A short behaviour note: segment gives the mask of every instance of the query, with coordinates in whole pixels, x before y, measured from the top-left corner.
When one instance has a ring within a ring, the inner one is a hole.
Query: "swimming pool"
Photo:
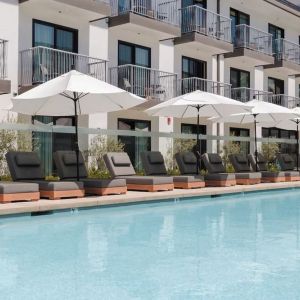
[[[300,190],[283,190],[271,192],[231,195],[223,197],[168,202],[84,210],[33,217],[29,216],[0,219],[0,298],[4,300],[69,299],[199,299],[269,299],[300,299]]]

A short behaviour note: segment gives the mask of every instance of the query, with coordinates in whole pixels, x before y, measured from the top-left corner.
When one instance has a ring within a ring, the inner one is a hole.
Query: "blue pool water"
[[[255,300],[264,299],[271,300],[300,299],[300,190],[285,190],[285,191],[229,196],[219,198],[139,205],[86,210],[73,213],[67,212],[44,216],[7,218],[0,220],[0,300],[18,299],[23,300],[90,299],[206,299]]]

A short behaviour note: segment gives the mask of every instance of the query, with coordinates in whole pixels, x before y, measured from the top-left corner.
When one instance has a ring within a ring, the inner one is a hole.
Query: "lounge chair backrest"
[[[259,172],[266,171],[268,170],[267,165],[267,161],[261,153],[258,153],[257,156],[257,171]],[[250,163],[251,167],[253,171],[256,171],[256,162],[255,155],[253,154],[249,154],[248,157],[248,159]]]
[[[250,168],[248,160],[246,155],[242,154],[231,154],[230,156],[229,154],[229,159],[234,168],[235,172],[251,172],[251,168]]]
[[[127,153],[123,152],[112,152],[104,155],[103,158],[106,166],[109,171],[109,172],[112,177],[123,176],[129,176],[136,175],[136,173],[129,157]]]
[[[225,173],[226,171],[221,158],[219,154],[215,153],[206,153],[202,155],[202,160],[206,169],[207,169],[208,173]]]
[[[14,181],[23,180],[44,180],[44,174],[40,158],[39,159],[38,153],[34,152],[25,152],[9,151],[6,155],[6,159],[11,176]]]
[[[146,151],[141,153],[141,159],[142,165],[146,175],[167,175],[167,171],[165,166],[164,159],[162,155],[159,151]]]
[[[197,159],[194,153],[192,152],[180,152],[175,154],[175,158],[180,172],[182,175],[193,174],[197,174]]]
[[[286,171],[293,170],[295,168],[295,164],[293,159],[292,158],[289,154],[278,154],[277,157],[278,162],[282,171]]]
[[[60,150],[62,151],[56,151],[53,156],[55,165],[56,165],[58,176],[62,179],[76,179],[77,177],[77,167],[76,152],[74,151],[66,151]],[[83,157],[81,152],[79,152],[79,177],[82,178],[87,178],[88,176],[87,170],[84,161]]]

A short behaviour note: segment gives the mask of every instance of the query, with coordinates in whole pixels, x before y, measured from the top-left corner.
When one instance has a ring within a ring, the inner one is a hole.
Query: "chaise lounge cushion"
[[[105,154],[103,157],[105,164],[108,170],[112,177],[136,175],[136,173],[132,165],[129,157],[127,153],[123,152],[117,153],[119,152],[112,152]]]
[[[222,164],[222,160],[220,156],[221,155],[219,155],[215,153],[212,153],[208,154],[208,155],[210,163],[215,164]]]
[[[38,156],[36,152],[19,152],[15,157],[16,162],[18,166],[26,166],[31,167],[29,166],[35,167],[39,167],[41,164],[40,158]]]
[[[184,163],[188,164],[192,164],[193,165],[197,164],[197,159],[194,153],[192,152],[185,152],[183,153],[182,154],[182,155]]]
[[[202,159],[204,163],[205,168],[207,169],[208,173],[212,174],[217,173],[226,173],[226,170],[222,162],[222,160],[220,156],[218,154],[214,153],[206,153],[202,155]]]
[[[164,164],[164,159],[161,153],[159,152],[149,152],[148,155],[149,160],[151,164]]]
[[[199,175],[184,175],[180,176],[173,176],[173,181],[175,182],[186,183],[199,182],[203,182],[204,180],[203,176]]]
[[[262,176],[260,172],[248,172],[244,173],[240,172],[235,174],[236,179],[261,179]]]
[[[248,165],[248,161],[246,155],[242,154],[231,154],[230,156],[229,154],[229,159],[234,168],[235,172],[240,173],[251,172],[250,166]]]
[[[141,153],[141,159],[142,165],[146,175],[148,176],[155,175],[163,175],[163,176],[167,175],[167,171],[165,166],[164,161],[162,154],[158,151],[146,151]]]
[[[48,181],[44,180],[40,181],[38,180],[34,180],[33,182],[39,185],[39,189],[42,191],[67,191],[83,189],[84,187],[83,183],[82,182],[66,181]]]
[[[118,178],[110,179],[100,179],[102,180],[89,178],[88,178],[81,179],[82,183],[83,183],[85,188],[107,188],[118,187],[122,187],[126,186],[126,181],[127,180]]]
[[[280,172],[261,171],[263,172],[261,172],[262,178],[272,178],[285,177],[285,173],[287,172],[278,171]]]
[[[209,174],[205,175],[205,180],[212,181],[221,181],[230,180],[234,180],[236,179],[235,174],[229,173],[207,173]]]
[[[300,172],[298,171],[285,171],[283,172],[286,177],[295,177],[300,176]]]
[[[8,194],[27,193],[34,193],[39,192],[39,188],[38,184],[34,183],[30,183],[14,182],[0,182],[0,194]]]
[[[128,156],[124,155],[121,153],[117,153],[113,156],[112,157],[112,161],[115,167],[116,166],[130,166],[131,162]]]
[[[192,152],[180,152],[175,154],[175,158],[180,172],[182,175],[186,175],[184,174],[190,175],[197,174],[197,159],[194,153]]]
[[[126,176],[124,177],[120,176],[120,178],[126,179],[126,183],[128,184],[145,185],[154,185],[169,184],[173,184],[173,179],[172,177],[164,176]]]
[[[77,160],[76,153],[74,152],[69,152],[69,151],[63,154],[63,161],[65,165],[70,166],[76,166],[77,164]],[[79,165],[83,165],[84,163],[83,157],[82,154],[78,156],[78,163]]]
[[[292,158],[289,154],[278,154],[277,159],[279,164],[282,171],[288,171],[292,170],[293,171],[295,167],[295,164]]]
[[[260,152],[259,154],[258,152],[257,157],[257,171],[260,172],[267,171],[267,161]],[[249,154],[248,157],[252,170],[255,171],[256,169],[256,162],[255,155],[253,154]]]

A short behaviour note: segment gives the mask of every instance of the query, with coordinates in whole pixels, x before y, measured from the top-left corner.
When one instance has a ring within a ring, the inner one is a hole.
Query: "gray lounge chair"
[[[27,182],[34,183],[38,184],[39,188],[40,196],[46,198],[53,200],[62,198],[71,197],[83,197],[84,195],[83,184],[79,182],[63,181],[46,181],[43,172],[38,154],[35,152],[21,152],[9,151],[6,155],[9,170],[13,180],[19,182]]]
[[[236,180],[237,184],[242,185],[249,185],[261,183],[261,180],[262,176],[260,172],[252,172],[251,168],[250,168],[248,160],[246,155],[242,154],[231,154],[230,156],[229,154],[229,159],[235,171]]]
[[[121,194],[125,194],[127,191],[126,181],[123,179],[96,179],[88,178],[88,173],[84,161],[83,157],[81,152],[79,152],[79,169],[80,181],[83,183],[85,192],[86,194],[103,195]],[[54,153],[54,161],[57,168],[57,171],[60,178],[66,180],[75,180],[77,176],[77,164],[76,155],[75,151],[58,151]]]
[[[223,187],[232,186],[236,185],[236,179],[235,174],[231,173],[226,173],[226,170],[221,158],[219,154],[215,153],[205,153],[201,157],[205,167],[208,172],[208,173],[205,177],[205,181],[207,186],[219,187]]]
[[[291,156],[288,154],[278,154],[277,156],[277,160],[281,169],[285,174],[286,181],[299,181],[300,179],[300,172],[295,170],[295,163]]]
[[[0,182],[0,203],[6,203],[20,201],[36,201],[40,199],[39,187],[38,184],[34,183],[11,182]]]
[[[123,152],[119,153],[115,152],[104,154],[104,161],[111,175],[115,178],[121,178],[126,179],[127,188],[130,190],[145,191],[153,192],[158,191],[173,190],[174,188],[173,178],[165,176],[137,176],[129,157],[128,154]]]
[[[168,176],[163,156],[159,151],[147,151],[141,153],[141,159],[143,167],[145,171],[146,175],[159,176]],[[205,182],[203,176],[197,175],[196,168],[189,174],[183,174],[179,176],[173,176],[174,187],[177,188],[189,189],[194,188],[200,188],[205,187]],[[188,160],[187,164],[191,164],[195,162],[197,163],[196,157],[191,155],[184,158]]]
[[[261,153],[257,153],[257,171],[261,173],[262,177],[261,182],[265,183],[269,183],[284,182],[286,181],[285,174],[285,173],[280,171],[278,172],[272,172],[268,171],[267,166],[267,161]],[[253,154],[249,154],[248,157],[252,170],[256,170],[256,162],[255,155]]]
[[[185,175],[183,176],[178,176],[182,178],[182,182],[181,184],[184,189],[198,188],[205,187],[205,182],[203,176],[197,174],[197,159],[194,153],[192,152],[180,152],[175,154],[175,158],[181,175]],[[186,182],[183,181],[186,180]]]

